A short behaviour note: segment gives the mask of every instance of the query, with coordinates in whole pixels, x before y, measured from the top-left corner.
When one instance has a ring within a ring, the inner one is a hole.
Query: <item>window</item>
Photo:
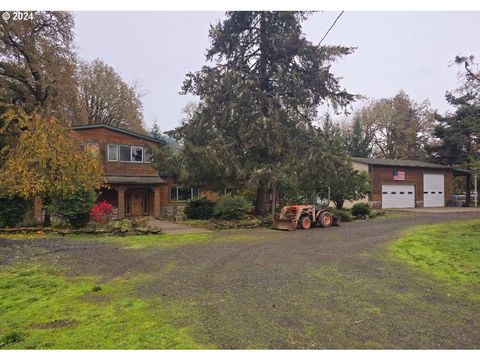
[[[170,187],[170,201],[186,201],[196,197],[198,197],[199,191],[199,189],[195,187],[189,187],[174,186]]]
[[[181,187],[183,188],[178,188],[178,201],[185,201],[191,198],[191,189],[189,188],[185,188]]]
[[[400,193],[401,194],[405,194],[402,190]]]
[[[396,191],[392,191],[391,194],[396,194]]]
[[[413,194],[413,192],[411,191],[409,191],[408,194]]]
[[[388,192],[384,192],[386,191],[382,192],[382,194],[388,194]]]
[[[131,156],[132,162],[143,162],[143,148],[141,147],[132,147],[131,150]]]
[[[431,194],[435,194],[435,191],[432,191]]]
[[[108,161],[118,161],[118,146],[116,145],[108,145]]]
[[[144,159],[145,157],[145,163],[152,163],[153,159],[153,153],[151,149],[147,148],[145,150],[145,154]]]
[[[170,201],[177,201],[177,187],[171,187],[170,190]]]
[[[129,146],[120,146],[120,161],[126,162],[130,162],[131,160],[131,147]]]

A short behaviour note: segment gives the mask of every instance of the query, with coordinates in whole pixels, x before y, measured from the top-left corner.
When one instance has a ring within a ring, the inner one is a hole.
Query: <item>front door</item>
[[[149,215],[149,189],[131,189],[127,191],[127,196],[125,197],[126,203],[125,207],[127,216],[145,216]]]

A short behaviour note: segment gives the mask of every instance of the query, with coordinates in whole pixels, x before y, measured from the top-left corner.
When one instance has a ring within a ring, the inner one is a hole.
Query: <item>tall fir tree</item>
[[[252,186],[256,188],[255,213],[264,216],[267,211],[268,189],[290,169],[288,164],[295,163],[299,151],[295,138],[299,132],[308,128],[316,116],[318,106],[325,102],[331,103],[335,109],[345,108],[355,97],[340,86],[338,79],[332,74],[330,66],[334,61],[353,52],[354,48],[341,46],[318,46],[307,40],[302,32],[301,23],[308,17],[306,12],[228,12],[226,20],[210,27],[211,46],[207,52],[207,61],[214,63],[205,66],[198,72],[188,74],[183,86],[183,92],[198,96],[200,101],[192,117],[170,133],[183,143],[182,157],[193,181],[212,188]]]

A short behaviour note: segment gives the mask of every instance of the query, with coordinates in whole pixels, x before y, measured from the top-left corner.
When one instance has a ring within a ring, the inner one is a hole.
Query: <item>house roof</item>
[[[428,168],[441,169],[452,169],[451,167],[444,165],[436,164],[427,162],[412,160],[403,160],[383,159],[369,158],[365,158],[351,157],[352,161],[355,162],[371,165],[387,166],[406,167]]]
[[[467,176],[473,173],[472,171],[449,166],[414,160],[399,160],[385,159],[367,158],[351,157],[353,162],[361,163],[371,165],[387,166],[406,167],[428,168],[437,169],[448,169],[453,170],[453,176]]]
[[[159,184],[166,183],[166,181],[160,177],[158,176],[108,176],[108,175],[105,177],[106,183],[113,184]]]
[[[93,129],[104,128],[121,133],[135,137],[145,140],[158,143],[163,145],[167,144],[166,141],[153,137],[135,132],[125,129],[116,127],[106,124],[91,124],[89,125],[76,125],[72,127],[75,130],[80,130]]]

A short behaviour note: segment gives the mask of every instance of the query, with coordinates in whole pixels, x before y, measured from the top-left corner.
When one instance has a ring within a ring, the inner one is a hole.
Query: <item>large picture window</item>
[[[187,201],[194,198],[198,197],[199,191],[200,190],[196,187],[172,186],[170,188],[170,201]]]

